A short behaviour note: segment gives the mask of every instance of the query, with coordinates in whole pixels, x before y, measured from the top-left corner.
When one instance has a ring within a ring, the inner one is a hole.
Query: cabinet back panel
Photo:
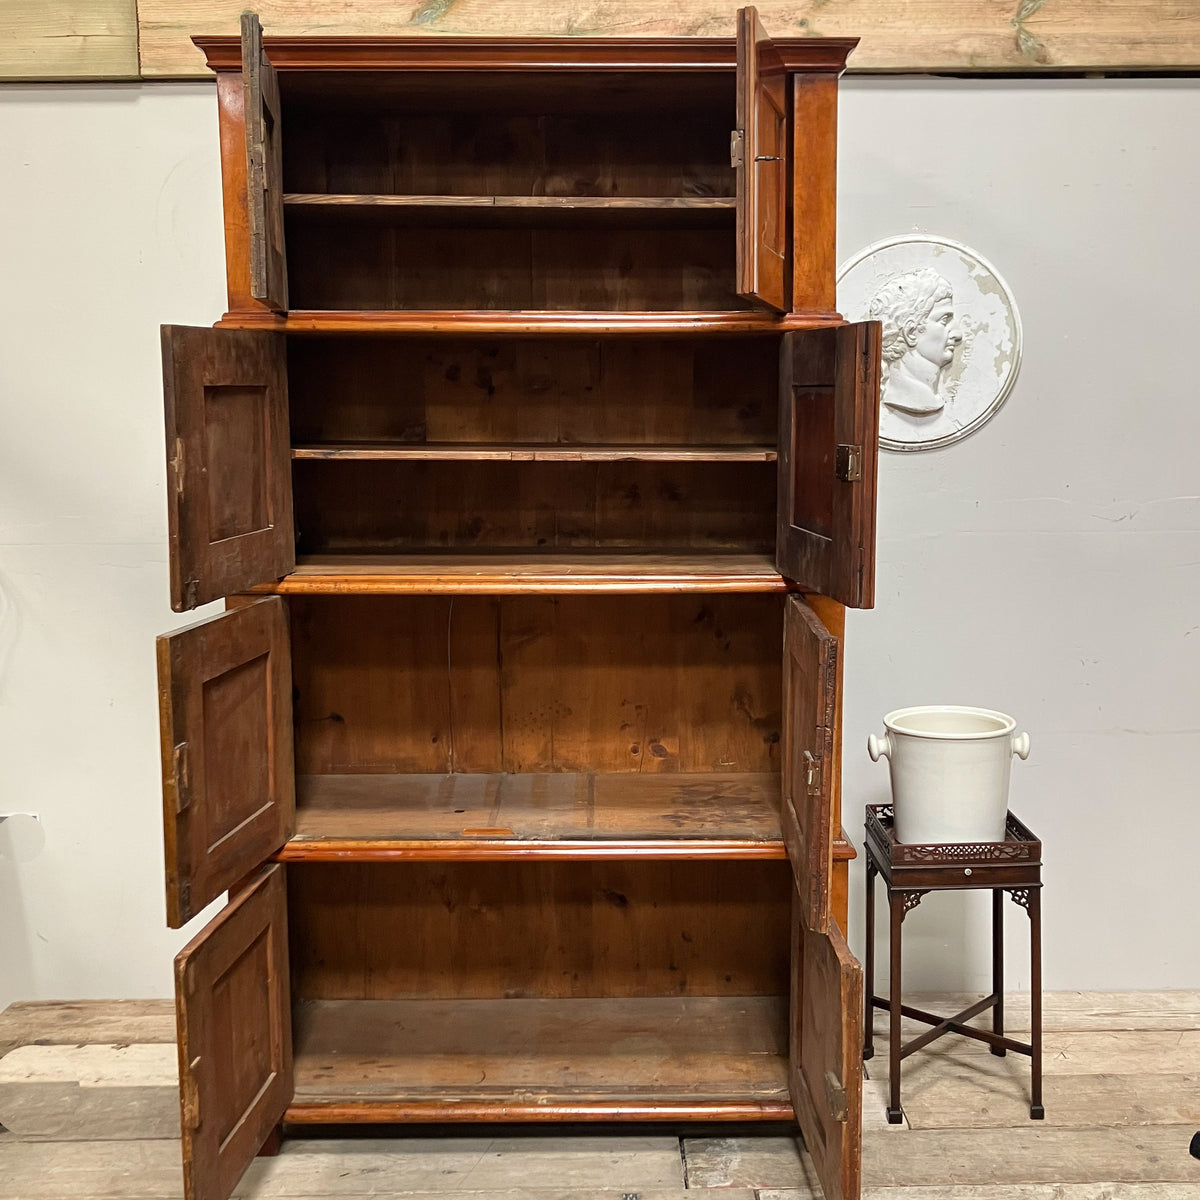
[[[294,464],[294,498],[300,553],[388,553],[407,550],[514,548],[543,549],[644,547],[660,549],[701,548],[767,552],[774,546],[776,471],[773,463],[543,462],[414,462],[302,461]]]
[[[351,441],[672,444],[776,444],[778,423],[778,338],[670,339],[645,338],[464,340],[391,338],[289,338],[289,391],[294,444]]]
[[[714,595],[447,597],[290,597],[297,768],[300,773],[626,771],[709,772],[778,772],[780,764],[782,596]]]
[[[792,882],[788,863],[625,862],[446,864],[310,864],[288,867],[289,926],[294,999],[464,998],[786,994],[788,986],[788,936]]]
[[[328,76],[322,81],[283,77],[284,183],[288,192],[447,195],[733,196],[736,175],[728,160],[729,131],[735,122],[732,72],[691,79],[645,72],[637,74],[435,73],[406,72],[360,79]]]
[[[732,310],[750,307],[735,291],[735,239],[733,229],[653,228],[489,228],[406,226],[309,217],[286,219],[290,305],[296,309],[379,310],[574,310],[627,311]]]

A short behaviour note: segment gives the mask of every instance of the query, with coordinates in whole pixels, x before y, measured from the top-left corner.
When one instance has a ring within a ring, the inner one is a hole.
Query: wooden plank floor
[[[947,1038],[905,1061],[903,1098],[907,1123],[890,1128],[882,1118],[887,1086],[885,1016],[877,1020],[877,1052],[864,1088],[864,1200],[1198,1200],[1200,1163],[1188,1155],[1189,1138],[1200,1126],[1200,992],[1056,995],[1046,997],[1046,1122],[1027,1119],[1028,1061],[1021,1056],[996,1059],[979,1043]],[[784,1126],[769,1126],[762,1132],[712,1127],[695,1137],[659,1129],[492,1131],[480,1138],[463,1129],[441,1137],[419,1129],[410,1136],[290,1138],[278,1158],[257,1160],[236,1191],[241,1200],[372,1196],[378,1200],[662,1200],[709,1195],[715,1200],[807,1200],[818,1195],[809,1158]],[[15,1005],[0,1016],[0,1052],[26,1048],[0,1064],[0,1119],[30,1130],[49,1120],[48,1141],[33,1141],[0,1130],[0,1200],[116,1199],[171,1200],[182,1196],[178,1143],[161,1132],[162,1055],[154,1051],[171,1037],[171,1005],[165,1001]],[[958,997],[928,997],[916,1002],[933,1010],[962,1007]],[[1027,1007],[1017,996],[1008,1003],[1014,1031],[1027,1021]],[[79,1098],[66,1087],[78,1067]],[[54,1059],[39,1077],[42,1054]]]

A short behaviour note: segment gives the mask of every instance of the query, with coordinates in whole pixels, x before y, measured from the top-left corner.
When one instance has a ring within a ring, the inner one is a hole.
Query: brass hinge
[[[860,481],[862,477],[862,445],[839,444],[836,446],[835,471],[837,479],[846,482],[853,482]]]
[[[744,165],[744,131],[734,129],[730,135],[730,165],[735,168]]]
[[[175,795],[175,807],[177,814],[182,812],[191,804],[189,747],[188,743],[184,742],[174,746],[172,761]]]
[[[847,1121],[848,1108],[846,1091],[841,1082],[834,1072],[830,1070],[825,1073],[825,1081],[826,1099],[830,1114],[836,1121],[843,1122]]]

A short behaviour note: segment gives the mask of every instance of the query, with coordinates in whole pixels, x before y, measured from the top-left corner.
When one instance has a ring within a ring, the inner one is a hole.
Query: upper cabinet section
[[[827,322],[833,315],[826,296],[802,296],[791,283],[794,254],[823,255],[813,238],[832,240],[834,230],[791,228],[798,192],[834,196],[833,157],[809,154],[801,172],[791,167],[793,90],[806,81],[829,80],[824,102],[806,107],[806,139],[820,126],[830,147],[836,127],[836,83],[853,40],[769,40],[752,8],[739,14],[739,39],[264,39],[254,15],[243,18],[243,39],[197,38],[219,78],[231,316],[270,323],[273,313],[508,313],[709,314],[772,325],[788,312]]]

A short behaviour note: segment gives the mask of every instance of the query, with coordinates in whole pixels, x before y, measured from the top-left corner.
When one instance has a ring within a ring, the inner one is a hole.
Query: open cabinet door
[[[277,864],[268,868],[176,956],[175,969],[184,1179],[186,1200],[229,1200],[241,1176],[284,1113],[294,1093],[286,901],[283,867]]]
[[[880,326],[877,321],[788,333],[782,340],[776,561],[779,572],[805,589],[823,594],[849,607],[868,608],[874,604],[874,580],[880,362]]]
[[[179,612],[278,578],[295,569],[295,543],[292,510],[290,439],[284,338],[282,334],[164,325],[162,331],[172,607]]]
[[[801,1131],[827,1200],[859,1200],[861,1194],[863,973],[860,964],[854,959],[835,920],[830,920],[827,934],[808,929],[803,920],[804,903],[797,897],[792,909],[792,973],[789,1076],[791,1099]]]
[[[271,596],[157,639],[168,923],[177,929],[280,848],[292,832],[295,804],[290,651],[283,600]]]
[[[787,263],[789,164],[790,143],[787,98],[787,75],[782,58],[761,25],[756,8],[748,7],[738,10],[737,35],[736,127],[731,137],[731,161],[736,170],[736,235],[737,291],[740,296],[757,301],[779,311],[789,311]]]
[[[284,235],[284,214],[282,168],[281,109],[277,75],[264,49],[261,24],[256,13],[244,12],[241,18],[242,61],[246,139],[251,295],[276,310],[286,311],[288,306],[287,274]]]
[[[824,933],[828,930],[832,877],[834,825],[832,817],[833,742],[838,674],[838,639],[829,633],[814,611],[798,597],[790,596],[786,602],[784,636],[784,740],[782,828],[795,879],[801,914],[808,928]]]

